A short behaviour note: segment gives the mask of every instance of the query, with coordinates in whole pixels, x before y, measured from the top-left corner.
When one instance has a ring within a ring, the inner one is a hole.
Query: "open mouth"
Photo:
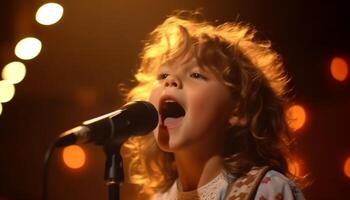
[[[183,117],[186,113],[184,109],[179,103],[172,99],[166,99],[162,101],[160,105],[160,112],[162,123],[167,126],[168,125],[174,125],[176,119],[179,119]]]

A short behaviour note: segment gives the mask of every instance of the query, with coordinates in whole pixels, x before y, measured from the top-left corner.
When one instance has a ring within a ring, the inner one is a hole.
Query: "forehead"
[[[159,66],[160,69],[164,68],[177,69],[184,69],[199,68],[203,68],[201,67],[200,67],[197,61],[194,57],[190,58],[183,58],[171,60],[164,63]]]

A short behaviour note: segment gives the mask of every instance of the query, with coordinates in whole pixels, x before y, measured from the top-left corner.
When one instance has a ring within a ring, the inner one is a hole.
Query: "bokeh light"
[[[60,4],[54,3],[48,3],[43,5],[37,10],[36,15],[36,21],[41,24],[44,25],[51,25],[59,21],[63,15],[63,8]]]
[[[1,80],[0,83],[0,102],[3,103],[10,101],[14,96],[15,92],[15,88],[13,84],[12,84],[6,80]]]
[[[301,128],[305,124],[306,120],[306,114],[305,110],[302,106],[298,105],[292,105],[287,111],[287,118],[288,124],[291,129],[295,131]]]
[[[288,163],[288,169],[291,174],[298,177],[302,176],[302,172],[301,163],[299,160],[295,160],[295,159],[289,162]]]
[[[346,160],[344,164],[344,173],[346,177],[350,178],[350,155]]]
[[[86,108],[91,107],[95,105],[96,105],[98,98],[98,94],[97,89],[90,87],[80,87],[75,93],[74,98],[78,105],[82,105],[81,106]]]
[[[24,64],[20,62],[16,61],[15,61],[8,64],[3,68],[2,73],[2,78],[13,84],[19,83],[20,82],[24,79],[26,72],[26,68]]]
[[[27,37],[18,42],[15,48],[15,52],[16,56],[24,60],[29,60],[35,57],[40,53],[42,46],[41,41],[33,37]]]
[[[331,63],[330,70],[330,71],[333,78],[338,81],[343,81],[347,78],[348,74],[348,65],[344,58],[336,57],[334,58],[333,59]]]
[[[80,146],[76,145],[70,145],[72,146],[65,147],[63,150],[63,160],[67,167],[68,166],[69,168],[76,169],[80,168],[85,164],[86,158],[86,156],[84,151]]]

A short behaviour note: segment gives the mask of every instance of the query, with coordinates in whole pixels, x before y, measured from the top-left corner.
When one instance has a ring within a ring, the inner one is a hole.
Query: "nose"
[[[179,88],[181,87],[181,83],[179,79],[173,76],[169,76],[165,79],[164,86],[167,87],[174,87]]]

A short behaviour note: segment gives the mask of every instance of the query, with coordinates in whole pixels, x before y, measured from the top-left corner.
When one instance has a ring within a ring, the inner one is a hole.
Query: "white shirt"
[[[151,200],[224,200],[229,184],[236,179],[229,174],[223,171],[216,177],[206,184],[195,190],[183,192],[178,187],[178,180],[176,180],[172,186],[164,193],[158,193],[153,196]],[[274,200],[278,199],[289,200],[303,200],[304,198],[299,188],[296,187],[295,183],[282,174],[273,170],[269,170],[265,175],[261,181],[258,187],[254,200]]]

